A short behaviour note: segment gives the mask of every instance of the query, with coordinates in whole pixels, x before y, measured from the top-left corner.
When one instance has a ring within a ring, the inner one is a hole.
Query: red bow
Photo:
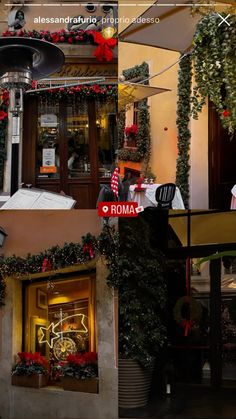
[[[117,44],[117,39],[113,38],[109,39],[105,39],[100,32],[93,31],[89,31],[86,33],[93,36],[94,40],[94,42],[99,45],[96,49],[94,54],[98,61],[102,61],[104,60],[108,62],[112,60],[113,56],[113,54],[112,50]]]
[[[184,336],[187,337],[189,332],[194,325],[196,323],[192,320],[188,320],[184,319],[183,321],[182,319],[181,326],[185,329],[184,332]]]
[[[92,244],[84,244],[83,249],[84,253],[88,253],[90,258],[92,258],[90,259],[94,258],[95,254],[94,253],[94,249]]]
[[[49,259],[45,258],[44,259],[42,265],[42,272],[51,271],[52,269],[52,263]]]

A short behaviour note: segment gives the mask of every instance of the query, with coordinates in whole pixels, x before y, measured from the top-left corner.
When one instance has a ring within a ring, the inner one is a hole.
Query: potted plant
[[[129,127],[125,127],[125,129],[124,131],[126,139],[127,139],[126,146],[131,147],[136,147],[136,140],[139,130],[137,125],[135,124],[134,124]]]
[[[88,352],[84,353],[79,353],[75,355],[69,355],[64,363],[62,363],[62,382],[64,390],[85,392],[88,393],[98,393],[98,367],[97,354],[94,352]]]
[[[120,221],[120,251],[118,264],[119,272],[119,392],[119,408],[138,408],[146,405],[149,398],[154,365],[167,338],[165,319],[165,314],[167,295],[164,258],[160,251],[152,248],[150,244],[149,225],[140,217],[139,217]]]
[[[32,353],[28,352],[19,352],[18,355],[18,359],[16,363],[12,369],[12,385],[39,388],[47,385],[48,379],[49,367],[48,363],[45,358],[41,356],[39,352]]]

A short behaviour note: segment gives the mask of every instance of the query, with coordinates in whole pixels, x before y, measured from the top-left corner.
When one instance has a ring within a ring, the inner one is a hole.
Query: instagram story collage
[[[73,1],[1,0],[0,7],[0,374],[0,419],[122,419],[126,418],[183,419],[236,419],[236,177],[234,157],[236,153],[236,7],[235,0],[175,0],[172,4],[165,0],[139,2],[135,0]]]

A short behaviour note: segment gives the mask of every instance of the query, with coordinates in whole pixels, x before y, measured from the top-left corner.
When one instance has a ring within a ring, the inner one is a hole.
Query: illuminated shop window
[[[95,299],[95,275],[90,276],[79,276],[57,280],[50,279],[46,281],[32,283],[26,285],[24,294],[25,300],[25,306],[24,313],[25,317],[24,328],[24,350],[28,352],[37,352],[46,357],[50,364],[50,384],[60,384],[60,363],[66,360],[67,356],[71,354],[74,355],[80,352],[97,352],[96,343]]]

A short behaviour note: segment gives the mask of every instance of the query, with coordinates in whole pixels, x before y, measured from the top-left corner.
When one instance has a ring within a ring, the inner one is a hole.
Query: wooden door
[[[77,202],[77,208],[84,209],[95,208],[100,184],[110,182],[111,167],[114,160],[114,152],[112,148],[115,144],[115,103],[106,105],[97,104],[92,100],[80,103],[74,98],[65,98],[52,102],[48,102],[37,97],[26,97],[25,104],[23,138],[22,181],[35,187],[54,192],[62,192],[73,197]],[[40,172],[43,167],[43,151],[46,147],[54,150],[55,168],[55,173]],[[42,124],[41,116],[54,115],[55,121],[48,127]]]
[[[236,134],[231,139],[226,129],[225,131],[220,122],[219,117],[212,103],[210,103],[209,106],[209,201],[210,209],[220,209],[229,210],[231,201],[231,189],[236,183]],[[200,169],[200,161],[199,163],[199,171]]]

